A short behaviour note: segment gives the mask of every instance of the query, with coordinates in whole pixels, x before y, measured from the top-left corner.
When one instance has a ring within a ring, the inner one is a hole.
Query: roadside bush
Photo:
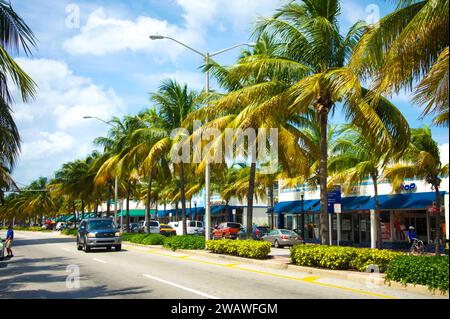
[[[42,232],[49,232],[53,230],[44,229],[40,227],[28,227],[16,226],[12,228],[14,229],[13,230],[21,231],[25,231]],[[5,230],[7,230],[7,227],[1,227],[0,229]]]
[[[77,236],[77,230],[75,229],[65,229],[61,231],[62,234],[72,236]]]
[[[377,265],[380,272],[384,272],[387,269],[389,262],[401,254],[401,253],[385,250],[380,251],[378,250],[364,248],[344,247],[313,245],[299,245],[291,248],[290,254],[291,260],[294,264],[304,266],[317,267],[335,270],[357,270],[362,272],[366,271],[367,266],[372,265]]]
[[[145,234],[127,233],[123,233],[122,236],[122,240],[125,241],[131,242],[133,243],[142,244],[142,243],[145,238],[146,237],[150,235],[151,234]]]
[[[388,250],[380,250],[365,248],[360,249],[354,248],[358,251],[355,257],[350,263],[350,267],[358,270],[361,272],[365,272],[368,266],[372,265],[376,265],[379,267],[379,271],[383,273],[387,270],[389,263],[397,257],[405,254],[400,252],[396,252]]]
[[[163,245],[164,247],[169,248],[175,251],[175,250],[179,249],[196,250],[200,250],[205,248],[205,239],[203,236],[189,235],[184,235],[182,236],[177,236],[165,237]]]
[[[141,240],[141,244],[148,245],[163,245],[164,241],[166,237],[160,234],[148,234]]]
[[[225,254],[254,259],[263,259],[267,258],[268,254],[270,253],[271,245],[269,242],[249,240],[230,240],[226,239],[224,240],[211,240],[206,242],[206,249],[219,254]]]
[[[386,279],[399,282],[404,284],[408,283],[413,284],[418,284],[427,286],[430,290],[437,289],[444,291],[449,291],[449,256],[419,256],[403,255],[405,256],[400,256],[391,261],[386,272]]]

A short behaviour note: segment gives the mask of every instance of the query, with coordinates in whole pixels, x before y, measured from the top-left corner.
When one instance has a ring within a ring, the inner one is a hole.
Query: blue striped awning
[[[425,209],[433,204],[436,200],[436,192],[424,192],[422,193],[408,193],[404,194],[382,195],[378,196],[380,210],[409,209]],[[360,209],[363,210],[375,209],[375,197],[371,197],[369,201],[362,205]],[[445,195],[445,191],[440,192],[441,197]]]

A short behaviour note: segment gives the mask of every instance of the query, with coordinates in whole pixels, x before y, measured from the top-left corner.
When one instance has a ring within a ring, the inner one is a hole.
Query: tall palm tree
[[[314,107],[320,121],[320,163],[319,161],[321,203],[320,224],[321,242],[328,245],[327,180],[327,165],[328,153],[327,136],[328,116],[338,105],[350,122],[359,122],[364,128],[369,136],[383,145],[392,145],[392,136],[398,149],[406,148],[408,137],[395,130],[399,121],[387,100],[381,98],[375,103],[369,103],[367,91],[360,82],[358,76],[347,64],[355,46],[366,27],[365,23],[359,22],[352,26],[344,37],[337,22],[340,11],[340,2],[336,0],[306,0],[299,3],[293,1],[279,9],[272,17],[259,19],[255,29],[255,36],[266,34],[272,35],[281,44],[276,56],[255,55],[241,61],[230,70],[230,77],[241,78],[249,74],[258,74],[263,75],[264,82],[246,87],[231,94],[225,100],[228,105],[247,99],[252,103],[252,110],[246,114],[246,122],[252,122],[263,117],[267,121],[271,120],[278,126],[289,121],[292,116],[307,111],[310,106]]]
[[[355,50],[351,64],[352,68],[362,75],[375,78],[374,87],[377,94],[388,93],[397,93],[402,89],[412,89],[415,83],[420,82],[416,89],[414,101],[421,105],[426,104],[423,115],[432,114],[440,114],[443,110],[447,115],[442,119],[436,118],[437,122],[448,126],[448,62],[449,30],[449,0],[397,0],[398,5],[395,11],[385,16],[377,23],[369,26],[365,31]]]
[[[287,87],[284,80],[292,76],[301,76],[305,74],[305,69],[290,66],[280,70],[278,52],[283,45],[276,42],[276,36],[262,33],[257,40],[254,49],[244,50],[236,64],[230,67],[224,67],[213,61],[206,67],[218,80],[222,87],[230,91],[225,94],[214,93],[205,99],[207,105],[193,113],[188,120],[197,119],[208,121],[200,130],[211,128],[219,129],[222,133],[221,138],[216,140],[215,145],[208,145],[214,149],[224,148],[222,144],[226,141],[226,129],[234,129],[236,133],[233,137],[233,142],[238,138],[238,134],[247,129],[252,129],[255,133],[255,144],[262,145],[265,139],[266,145],[273,142],[264,133],[264,129],[278,127],[278,155],[278,160],[283,167],[291,173],[303,174],[308,170],[305,165],[307,156],[299,146],[297,142],[296,129],[289,123],[281,123],[262,113],[254,117],[259,102],[271,94],[278,93]],[[244,156],[252,156],[252,160],[249,168],[247,194],[247,234],[252,234],[253,204],[255,190],[259,191],[261,185],[256,184],[262,179],[257,179],[257,170],[262,168],[263,163],[257,163],[256,157],[261,150],[257,149],[253,154],[249,152],[254,145],[249,144],[247,149],[244,149]],[[252,69],[248,69],[244,72],[237,72],[244,65],[248,65],[249,61],[254,61],[263,57],[270,61],[269,64],[260,64]],[[198,171],[205,166],[204,160],[199,166]]]
[[[31,30],[13,9],[9,1],[0,0],[0,200],[3,200],[3,192],[12,188],[18,189],[12,180],[10,173],[14,167],[17,160],[20,149],[20,136],[15,123],[11,114],[11,105],[13,101],[10,91],[9,85],[11,82],[18,87],[22,100],[25,102],[33,98],[36,92],[36,86],[32,79],[25,73],[9,54],[8,51],[19,52],[22,48],[26,54],[32,53],[30,48],[36,46],[35,36]],[[8,79],[12,80],[10,83]]]
[[[329,188],[338,183],[342,185],[342,189],[345,194],[349,194],[353,192],[353,188],[368,179],[372,181],[374,189],[375,199],[375,212],[376,216],[380,216],[378,196],[378,182],[386,165],[398,156],[396,149],[381,149],[377,144],[373,144],[363,130],[354,125],[349,125],[341,137],[336,140],[331,150],[332,155],[328,164],[328,169],[331,175],[329,182]],[[377,230],[377,247],[382,250],[381,226],[380,219],[381,218],[377,217],[375,226]]]
[[[174,177],[178,175],[180,186],[179,188],[182,213],[183,234],[187,234],[186,217],[186,201],[185,172],[186,164],[182,162],[177,163],[169,156],[171,148],[180,146],[178,143],[180,136],[175,137],[171,136],[173,130],[183,127],[183,123],[189,113],[193,111],[196,107],[197,94],[189,90],[187,85],[181,85],[173,80],[163,80],[157,92],[151,94],[151,98],[157,109],[148,112],[147,118],[150,125],[136,132],[136,136],[147,136],[147,141],[138,146],[134,151],[143,155],[144,160],[143,164],[149,172],[148,194],[151,194],[150,188],[152,183],[149,181],[152,176],[153,168],[158,165],[163,167],[168,160],[172,160],[173,172]],[[147,196],[147,206],[149,206],[151,196]]]
[[[440,152],[437,143],[433,140],[430,128],[426,126],[412,130],[411,142],[401,158],[401,162],[388,167],[384,171],[384,177],[390,181],[394,190],[398,190],[405,179],[410,178],[419,178],[424,180],[431,185],[432,190],[436,192],[436,208],[437,210],[436,217],[435,254],[439,255],[441,233],[440,226],[441,228],[440,219],[441,198],[439,190],[441,182],[443,177],[447,177],[449,172],[449,164],[442,165],[440,157]]]

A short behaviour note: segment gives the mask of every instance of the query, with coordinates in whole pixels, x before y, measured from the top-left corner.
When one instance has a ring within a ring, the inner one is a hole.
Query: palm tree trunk
[[[158,220],[158,197],[156,197],[155,200],[155,220]]]
[[[184,163],[182,162],[178,165],[180,166],[179,170],[180,176],[180,191],[181,199],[182,211],[183,235],[187,235],[186,215],[186,202],[185,191],[184,182],[185,184],[184,177]]]
[[[375,226],[377,230],[377,246],[379,250],[383,249],[382,239],[381,226],[381,214],[379,206],[378,189],[377,178],[375,175],[371,175],[373,181],[375,197],[375,216],[376,224]]]
[[[327,171],[328,149],[328,144],[327,139],[328,135],[327,130],[328,118],[328,114],[329,108],[326,106],[319,106],[320,126],[321,131],[320,132],[321,136],[320,147],[320,163],[319,167],[320,183],[320,231],[321,243],[325,245],[329,245],[329,236],[328,213],[328,203],[327,180]]]
[[[145,211],[145,221],[146,227],[145,232],[148,233],[150,232],[150,228],[149,224],[150,218],[150,212],[151,194],[152,175],[152,169],[150,169],[149,174],[148,186],[147,191],[147,197]]]
[[[256,168],[256,161],[254,160],[253,159],[250,167],[249,186],[247,198],[247,223],[246,227],[247,233],[247,238],[251,238],[252,234],[253,218],[253,201],[255,184]]]
[[[85,209],[84,200],[81,200],[81,204],[82,214],[81,218],[83,221],[84,217]]]
[[[127,190],[126,207],[126,214],[127,218],[126,219],[127,223],[126,225],[127,233],[130,233],[130,223],[129,218],[130,220],[129,210],[130,192],[130,183],[128,180],[127,185]]]
[[[75,201],[72,201],[73,210],[73,214],[75,218],[74,225],[75,225],[75,229],[77,229],[76,223],[77,221],[76,209],[75,205]]]
[[[441,201],[439,189],[439,186],[435,185],[434,188],[435,188],[436,198],[436,222],[435,226],[436,230],[435,235],[435,255],[438,256],[440,255],[440,242],[441,234],[440,236],[441,230],[441,225],[440,221],[441,217],[440,210],[441,205]]]

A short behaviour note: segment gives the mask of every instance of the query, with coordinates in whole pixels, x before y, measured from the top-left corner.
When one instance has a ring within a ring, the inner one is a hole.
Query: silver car
[[[5,255],[5,246],[3,241],[1,237],[0,238],[0,260],[3,260]]]
[[[304,243],[304,242],[300,236],[295,232],[291,230],[285,229],[274,229],[276,230],[271,230],[269,233],[262,237],[262,240],[269,242],[276,248],[282,248],[285,246],[291,246],[300,244]]]

